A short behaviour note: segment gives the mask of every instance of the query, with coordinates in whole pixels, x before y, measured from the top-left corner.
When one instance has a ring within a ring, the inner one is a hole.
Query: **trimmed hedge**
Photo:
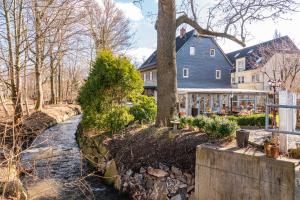
[[[265,126],[265,114],[252,114],[254,115],[242,116],[227,116],[227,119],[237,122],[238,125],[241,126],[256,126],[261,127]],[[269,124],[271,124],[272,119],[272,116],[270,116],[269,120]]]

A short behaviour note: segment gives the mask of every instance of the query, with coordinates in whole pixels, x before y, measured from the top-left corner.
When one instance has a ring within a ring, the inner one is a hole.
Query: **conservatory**
[[[219,115],[236,114],[245,111],[249,111],[253,112],[258,113],[264,112],[265,107],[265,103],[268,97],[268,91],[253,90],[244,89],[224,88],[217,89],[187,88],[178,88],[179,108],[181,115],[190,115],[195,116],[201,114],[221,114]]]

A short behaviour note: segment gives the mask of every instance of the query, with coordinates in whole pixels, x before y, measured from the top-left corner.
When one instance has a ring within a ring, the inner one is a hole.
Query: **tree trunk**
[[[30,113],[28,103],[28,95],[27,80],[27,63],[25,60],[24,69],[24,100],[26,112],[26,113],[28,117]],[[27,57],[27,52],[26,55]]]
[[[1,93],[0,94],[0,101],[6,116],[9,116],[9,113],[7,108],[3,97]]]
[[[55,74],[54,65],[54,61],[52,49],[51,48],[50,55],[50,86],[51,90],[50,94],[51,92],[50,97],[51,95],[50,100],[50,104],[55,104],[55,95],[54,80],[54,72]]]
[[[176,58],[176,43],[175,45],[176,37],[176,9],[175,0],[171,0],[167,1],[163,0],[159,0],[159,8],[157,26],[157,87],[158,111],[156,121],[156,126],[161,127],[170,125],[170,120],[174,117],[176,113],[177,93],[177,81]]]
[[[36,102],[35,108],[37,111],[41,111],[43,106],[43,96],[42,83],[41,76],[42,56],[42,45],[43,41],[41,27],[40,11],[38,9],[38,5],[37,0],[35,0],[34,4],[35,14],[35,41],[36,39],[35,45],[36,53],[35,68],[36,88],[37,101]]]

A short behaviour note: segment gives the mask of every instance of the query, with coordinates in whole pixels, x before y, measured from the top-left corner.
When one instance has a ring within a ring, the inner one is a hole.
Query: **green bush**
[[[186,127],[188,125],[187,120],[187,118],[185,117],[181,117],[180,120],[179,128],[181,129]]]
[[[217,133],[217,122],[216,120],[212,118],[208,118],[206,121],[206,123],[204,127],[204,132],[210,137],[216,137]]]
[[[223,137],[228,137],[235,133],[236,129],[237,131],[239,127],[238,125],[235,121],[231,121],[225,118],[221,118],[223,119],[219,119],[218,130],[217,129],[218,135],[218,137],[225,138]]]
[[[197,116],[196,118],[194,118],[193,122],[193,126],[198,128],[200,132],[201,131],[205,129],[204,128],[206,124],[206,122],[208,118],[202,115]]]
[[[105,128],[109,130],[112,134],[117,132],[121,130],[127,126],[130,122],[134,120],[134,116],[129,113],[129,108],[124,106],[113,106],[111,110],[106,114],[103,116],[105,116],[104,123],[107,127]]]
[[[223,138],[230,137],[239,127],[237,123],[224,117],[215,116],[210,118],[203,116],[200,115],[195,118],[190,117],[186,117],[180,118],[180,124],[179,128],[183,128],[187,126],[192,127],[198,128],[200,131],[204,131],[209,137],[214,138]]]
[[[141,94],[143,90],[143,82],[138,71],[129,61],[126,57],[120,56],[114,56],[110,51],[102,51],[98,56],[85,83],[81,88],[79,93],[78,102],[80,104],[83,111],[83,117],[82,124],[84,128],[96,128],[102,131],[107,131],[113,133],[125,126],[134,118],[129,112],[129,108],[125,107],[125,102]]]
[[[189,127],[194,127],[194,118],[189,116],[185,117],[181,117],[180,120],[179,128],[184,128],[188,126]]]
[[[208,119],[204,129],[206,134],[210,137],[221,138],[225,138],[230,136],[235,133],[235,131],[239,128],[238,124],[234,121],[229,120],[223,117],[213,117],[215,118],[210,118]]]
[[[135,121],[139,121],[141,123],[145,122],[148,123],[153,123],[156,117],[157,111],[157,106],[154,97],[150,97],[142,95],[141,95],[133,99],[133,105],[130,109],[130,113],[134,116]]]
[[[253,114],[255,115],[239,116],[228,116],[227,118],[232,121],[236,121],[238,125],[243,126],[258,126],[260,127],[265,126],[265,114]],[[271,122],[271,115],[269,119],[269,125]]]

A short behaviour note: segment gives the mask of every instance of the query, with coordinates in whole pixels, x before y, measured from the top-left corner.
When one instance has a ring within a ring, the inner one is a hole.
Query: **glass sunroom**
[[[223,115],[232,114],[236,114],[244,110],[251,110],[257,113],[264,112],[265,104],[267,100],[268,92],[266,91],[227,88],[225,89],[208,89],[188,88],[186,89],[182,88],[178,88],[179,108],[181,115],[190,115],[195,116],[201,114],[218,114]]]

